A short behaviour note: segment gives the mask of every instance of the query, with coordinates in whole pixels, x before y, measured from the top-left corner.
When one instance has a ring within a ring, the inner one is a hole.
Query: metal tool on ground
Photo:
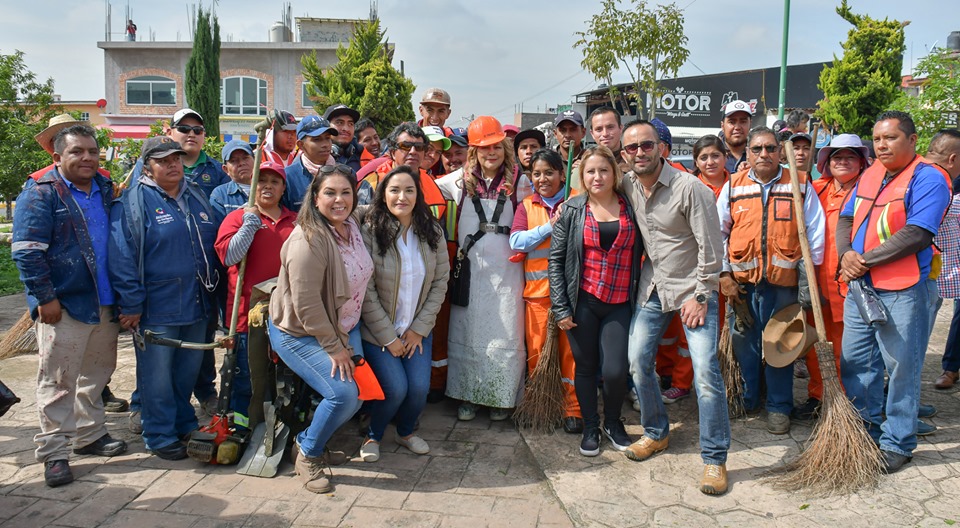
[[[517,405],[513,418],[518,427],[541,433],[552,432],[557,425],[562,422],[565,408],[564,398],[565,390],[563,385],[559,354],[559,331],[552,309],[548,315],[545,341],[537,359],[537,363],[527,380],[523,400]],[[573,160],[573,144],[569,148],[563,191],[565,201],[570,195],[570,184]]]
[[[804,224],[803,206],[795,155],[792,142],[788,141],[784,145],[789,166],[794,206],[803,258],[812,295],[813,313],[818,339],[814,347],[823,381],[823,399],[820,416],[801,454],[786,465],[782,473],[773,479],[774,486],[788,490],[803,490],[817,494],[851,493],[866,487],[876,485],[883,468],[881,453],[868,434],[858,413],[843,392],[836,367],[832,344],[827,339],[816,275]]]

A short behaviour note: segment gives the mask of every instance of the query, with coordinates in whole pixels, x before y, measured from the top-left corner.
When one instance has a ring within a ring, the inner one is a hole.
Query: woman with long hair
[[[635,304],[643,244],[628,198],[621,193],[621,171],[612,152],[605,145],[587,149],[581,158],[581,194],[567,200],[553,229],[548,271],[551,301],[558,328],[567,333],[576,363],[575,388],[585,426],[579,452],[585,456],[597,456],[600,451],[601,424],[598,409],[596,381],[601,373],[603,381],[604,420],[602,430],[617,450],[624,451],[631,443],[621,419],[621,410],[628,386],[627,345],[632,309]]]
[[[298,217],[298,224],[282,247],[279,277],[270,302],[268,328],[271,345],[287,366],[323,397],[316,409],[310,425],[298,434],[293,451],[296,471],[304,482],[307,490],[316,493],[328,493],[333,487],[324,466],[341,461],[341,456],[326,451],[326,444],[334,432],[360,409],[359,389],[353,378],[354,358],[362,354],[359,320],[367,283],[373,272],[373,263],[364,245],[354,212],[357,204],[356,181],[349,166],[339,165],[321,166],[307,190]]]
[[[449,274],[449,262],[442,231],[426,204],[417,173],[410,166],[402,165],[390,170],[379,184],[362,228],[364,242],[373,260],[375,273],[368,284],[363,306],[361,334],[363,339],[364,355],[376,375],[384,394],[384,400],[369,402],[371,421],[367,439],[361,448],[361,458],[368,463],[379,459],[381,442],[387,425],[394,419],[397,427],[396,442],[416,454],[428,454],[429,446],[423,439],[413,434],[416,422],[425,405],[430,382],[433,329],[446,293]]]
[[[446,199],[458,204],[456,226],[459,249],[452,273],[465,267],[469,269],[468,294],[451,308],[448,344],[448,370],[446,395],[462,401],[458,411],[459,420],[473,420],[479,405],[489,407],[491,421],[508,419],[522,393],[525,361],[523,302],[522,295],[524,283],[522,266],[509,260],[512,254],[508,237],[515,213],[514,179],[516,163],[512,144],[495,118],[481,115],[468,126],[469,150],[464,167],[438,180],[437,184]]]
[[[695,166],[693,173],[718,196],[723,186],[729,179],[730,175],[725,166],[726,154],[725,146],[718,136],[712,135],[705,135],[694,144],[693,155]]]

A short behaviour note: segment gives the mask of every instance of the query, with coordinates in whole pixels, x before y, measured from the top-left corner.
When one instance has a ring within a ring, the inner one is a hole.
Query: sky
[[[515,110],[533,112],[571,102],[577,93],[596,88],[599,83],[580,66],[581,52],[573,47],[575,32],[584,30],[590,17],[601,9],[597,0],[562,0],[517,2],[512,0],[379,0],[379,14],[389,40],[396,45],[395,66],[403,61],[406,74],[417,84],[416,99],[429,87],[438,86],[450,91],[453,103],[448,125],[466,126],[469,115],[493,115],[503,121],[512,121]],[[105,39],[105,0],[0,0],[0,54],[23,50],[28,67],[42,79],[52,77],[63,100],[97,100],[104,95],[104,52],[96,44]],[[690,56],[678,76],[689,76],[777,66],[780,62],[784,3],[774,0],[676,0],[676,4],[684,10]],[[960,30],[960,0],[850,0],[853,10],[877,18],[907,19],[904,74],[935,45],[944,46],[951,31]],[[834,13],[839,0],[794,0],[791,5],[788,62],[793,65],[829,60],[842,54],[841,44],[852,26]],[[123,40],[124,16],[128,4],[141,38],[153,32],[157,41],[189,40],[188,10],[198,2],[111,0],[113,40]],[[269,27],[282,16],[281,1],[220,0],[216,6],[223,40],[266,42]],[[292,0],[293,17],[367,18],[370,4],[363,0]],[[622,71],[613,81],[629,82],[629,75]],[[209,8],[211,0],[201,2]]]

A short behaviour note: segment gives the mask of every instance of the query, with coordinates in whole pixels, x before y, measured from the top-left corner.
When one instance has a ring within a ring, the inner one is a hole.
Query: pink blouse
[[[349,332],[358,324],[361,314],[361,309],[368,282],[373,272],[373,262],[363,242],[360,230],[353,218],[349,218],[345,224],[349,231],[348,237],[344,240],[334,229],[334,235],[347,273],[350,293],[350,298],[339,310],[339,325],[344,332]]]

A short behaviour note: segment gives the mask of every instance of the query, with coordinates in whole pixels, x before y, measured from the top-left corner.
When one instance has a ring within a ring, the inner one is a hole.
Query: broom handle
[[[794,149],[792,141],[787,140],[784,145],[789,166],[791,186],[800,244],[809,286],[813,314],[819,341],[826,342],[827,340],[818,286],[816,280],[816,273],[806,233],[806,228],[804,219],[803,200],[801,193]]]

